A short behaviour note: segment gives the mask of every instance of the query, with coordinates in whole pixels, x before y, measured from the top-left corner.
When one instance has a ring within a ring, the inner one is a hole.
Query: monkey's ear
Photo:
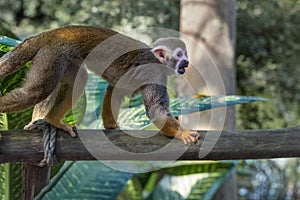
[[[165,63],[167,60],[167,52],[170,50],[166,47],[164,46],[158,46],[153,48],[152,47],[151,51],[155,56],[161,63]]]

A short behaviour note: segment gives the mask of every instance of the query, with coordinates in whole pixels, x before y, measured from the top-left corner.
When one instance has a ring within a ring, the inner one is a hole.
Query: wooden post
[[[49,166],[39,167],[27,162],[24,162],[23,165],[23,191],[23,200],[30,200],[34,199],[34,196],[35,192],[40,190],[45,187],[49,183],[50,177],[50,170],[51,168]]]

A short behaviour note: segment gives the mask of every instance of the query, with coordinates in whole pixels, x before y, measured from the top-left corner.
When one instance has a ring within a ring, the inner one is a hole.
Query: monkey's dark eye
[[[173,52],[173,54],[172,55],[175,60],[181,60],[184,56],[185,58],[185,51],[184,51],[180,48],[176,48]]]
[[[180,58],[184,55],[183,54],[180,50],[179,53],[178,51],[176,55],[179,59]]]

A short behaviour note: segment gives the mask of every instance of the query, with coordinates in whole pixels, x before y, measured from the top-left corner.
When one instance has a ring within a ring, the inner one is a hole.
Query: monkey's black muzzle
[[[183,60],[181,61],[180,62],[178,68],[178,70],[177,70],[179,74],[184,74],[185,72],[185,68],[187,68],[189,64],[189,61],[187,60]]]

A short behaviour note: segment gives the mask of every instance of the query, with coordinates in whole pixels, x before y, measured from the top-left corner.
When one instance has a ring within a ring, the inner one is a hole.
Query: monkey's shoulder
[[[137,67],[138,66],[146,64],[152,64],[157,63],[155,64],[160,64],[159,60],[155,57],[151,51],[151,48],[139,48],[128,52],[119,57],[119,58],[115,61],[119,63],[120,62],[124,64],[125,65]]]

